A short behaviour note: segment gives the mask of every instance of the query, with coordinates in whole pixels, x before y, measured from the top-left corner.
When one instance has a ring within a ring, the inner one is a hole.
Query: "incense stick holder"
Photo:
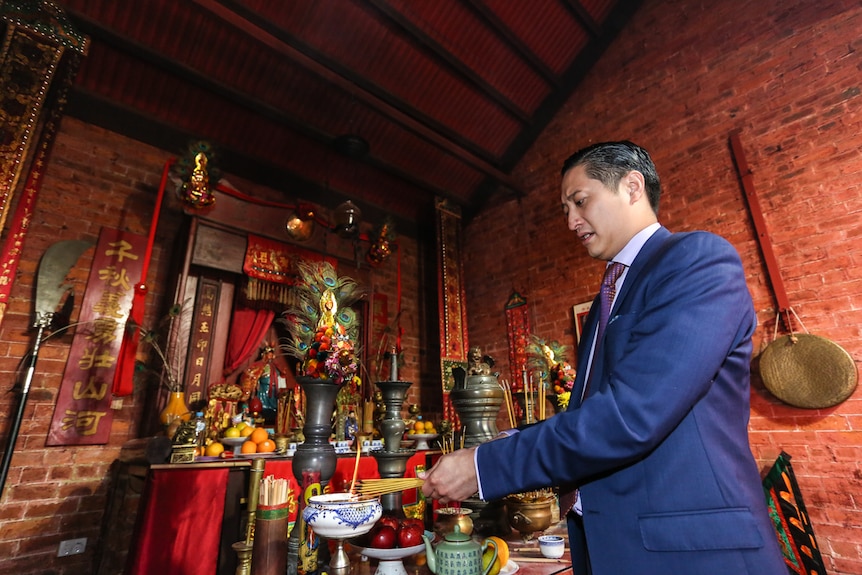
[[[464,436],[463,447],[471,447],[492,439],[498,435],[498,429],[496,423],[496,417],[504,400],[504,392],[495,375],[472,375],[465,378],[463,386],[457,386],[449,393],[462,424],[462,432]]]
[[[379,425],[384,442],[384,449],[373,453],[378,465],[378,470],[381,478],[392,478],[403,477],[405,473],[407,460],[416,450],[401,448],[401,441],[406,427],[402,415],[402,409],[407,392],[412,383],[401,381],[389,380],[375,383],[381,392],[386,409]],[[385,512],[399,517],[403,516],[402,499],[401,492],[385,494],[381,496],[381,503]]]

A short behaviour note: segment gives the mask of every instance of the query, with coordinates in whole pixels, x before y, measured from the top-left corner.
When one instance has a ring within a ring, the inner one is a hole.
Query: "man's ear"
[[[628,194],[632,203],[646,199],[645,190],[645,182],[643,174],[635,169],[629,172],[622,178],[621,183],[624,192]]]

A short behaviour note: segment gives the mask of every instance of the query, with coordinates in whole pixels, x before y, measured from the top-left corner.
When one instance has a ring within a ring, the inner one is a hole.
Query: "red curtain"
[[[212,575],[216,573],[219,554],[222,522],[229,469],[225,468],[198,470],[191,468],[183,469],[151,470],[147,482],[147,488],[142,497],[136,538],[128,556],[126,573],[132,575],[170,574],[175,575]]]
[[[224,371],[225,375],[232,373],[256,354],[265,334],[271,325],[275,315],[274,311],[265,309],[255,309],[235,307],[234,311],[226,350]]]

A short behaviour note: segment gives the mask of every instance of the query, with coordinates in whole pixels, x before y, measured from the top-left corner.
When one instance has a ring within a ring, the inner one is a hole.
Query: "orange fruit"
[[[420,433],[420,434],[424,432],[425,428],[424,422],[420,421],[418,421],[414,423],[414,429],[416,433]]]
[[[510,554],[508,544],[502,538],[495,536],[487,537],[487,540],[491,540],[496,544],[497,554],[493,568],[489,571],[489,575],[492,573],[498,573],[508,562]],[[490,544],[486,553],[491,550]]]
[[[212,456],[216,457],[220,455],[224,450],[224,446],[219,442],[214,442],[206,447],[204,455],[208,456]]]
[[[240,437],[241,431],[238,427],[233,426],[228,428],[224,431],[224,437],[229,438],[236,438]]]
[[[275,451],[276,447],[275,442],[269,439],[266,439],[257,444],[257,453],[266,453]]]
[[[257,453],[257,446],[254,442],[249,440],[244,442],[241,446],[241,453],[246,454]]]
[[[268,433],[266,429],[261,427],[262,428],[254,428],[249,437],[252,442],[259,444],[264,441],[269,439]]]
[[[252,426],[246,426],[241,429],[240,430],[240,437],[248,437],[253,433],[256,428]]]

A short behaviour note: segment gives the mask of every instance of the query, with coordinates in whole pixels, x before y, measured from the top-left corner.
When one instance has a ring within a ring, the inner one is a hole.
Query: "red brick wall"
[[[35,374],[0,507],[0,573],[86,575],[95,574],[97,553],[109,558],[108,572],[121,572],[138,499],[128,492],[117,522],[108,524],[104,520],[118,455],[125,442],[146,435],[158,410],[148,404],[153,390],[139,384],[114,417],[110,442],[103,446],[44,447],[71,340],[69,336],[49,339],[40,350]],[[59,240],[82,239],[96,241],[101,225],[147,235],[163,168],[171,154],[67,117],[62,123],[26,241],[9,308],[0,329],[0,425],[4,447],[7,430],[18,403],[11,391],[18,364],[33,344],[33,285],[39,259],[48,246]],[[174,259],[184,257],[185,237],[181,232],[183,217],[174,198],[167,196],[163,204],[150,271],[145,324],[154,326],[167,308],[166,293],[172,293]],[[420,345],[416,293],[420,292],[418,241],[399,235],[401,251],[405,361],[400,371],[403,379],[415,382],[408,401],[421,402],[419,367]],[[388,295],[390,320],[397,309],[395,256],[373,273],[371,290]],[[245,193],[275,201],[286,201],[282,192],[257,186],[226,174],[226,178]],[[76,289],[77,314],[93,255],[89,250],[72,273]],[[87,537],[87,551],[82,555],[60,558],[56,557],[61,540]],[[325,233],[320,247],[338,256],[352,258],[352,244]],[[99,547],[103,528],[108,535],[110,549]],[[432,394],[440,388],[432,380],[427,382]],[[142,345],[138,358],[147,360],[147,349]]]
[[[71,341],[70,335],[48,339],[42,346],[0,508],[0,572],[31,573],[89,573],[99,537],[111,469],[123,443],[136,435],[147,390],[138,388],[115,415],[110,440],[105,446],[44,447]],[[0,429],[6,430],[19,403],[13,394],[5,392],[12,388],[18,362],[33,345],[33,284],[40,256],[54,241],[84,238],[95,243],[102,225],[146,235],[166,153],[122,140],[115,135],[72,121],[64,121],[44,181],[23,251],[21,265],[12,290],[10,304],[0,330],[0,376],[4,393],[0,397]],[[163,297],[167,254],[160,246],[156,246],[150,270],[148,308]],[[90,248],[71,275],[75,285],[77,317],[93,254]],[[87,553],[78,556],[56,558],[60,540],[87,537]],[[159,229],[160,244],[172,241],[176,218],[167,213],[165,225]]]
[[[859,71],[862,67],[862,8],[857,1],[815,2],[777,0],[696,2],[681,0],[648,0],[513,173],[531,193],[520,201],[501,199],[466,228],[465,269],[474,270],[467,287],[470,342],[484,347],[508,374],[503,306],[513,289],[525,296],[530,304],[533,333],[572,344],[572,305],[593,299],[600,278],[601,264],[590,259],[567,230],[560,208],[559,171],[565,157],[584,145],[608,139],[631,139],[651,151],[663,181],[662,223],[674,231],[706,229],[730,239],[742,255],[759,320],[756,349],[771,340],[776,306],[728,144],[730,132],[739,129],[790,302],[810,332],[832,339],[859,361],[862,281],[862,193],[862,94]],[[858,462],[862,453],[862,390],[835,408],[819,410],[794,409],[773,398],[756,379],[752,393],[751,445],[758,462],[766,469],[783,449],[790,454],[830,574],[862,574],[862,474]]]

